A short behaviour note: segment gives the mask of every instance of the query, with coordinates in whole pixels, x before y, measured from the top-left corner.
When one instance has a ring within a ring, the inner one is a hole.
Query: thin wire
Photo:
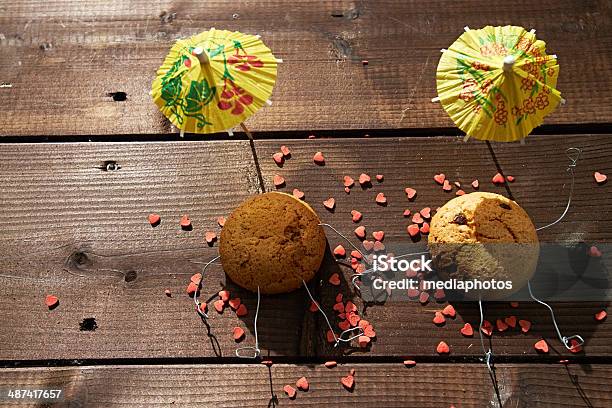
[[[327,316],[312,295],[305,281],[302,280],[305,288],[309,297],[313,303],[317,306],[318,311],[322,314],[334,338],[335,342],[334,347],[338,346],[340,342],[350,342],[353,340],[358,338],[364,334],[364,329],[358,326],[342,331],[337,337],[332,326]],[[343,338],[344,334],[349,333],[358,328],[359,333],[353,336],[346,339]]]
[[[577,334],[567,337],[562,335],[557,323],[554,312],[551,306],[545,302],[535,297],[535,295],[533,294],[530,281],[527,282],[527,283],[530,296],[532,299],[549,309],[554,327],[559,338],[565,347],[570,351],[583,345],[584,344],[584,340],[581,336]],[[571,339],[577,339],[577,344],[571,345]]]
[[[219,255],[211,260],[207,263],[205,265],[202,269],[202,279],[200,282],[198,286],[198,290],[194,294],[193,299],[194,297],[194,302],[196,306],[196,310],[199,315],[204,319],[208,319],[208,315],[202,310],[200,308],[199,296],[197,294],[199,291],[201,287],[204,273],[208,267],[210,265],[214,262],[218,260],[220,257]]]
[[[260,348],[259,348],[257,324],[260,305],[260,288],[258,285],[257,290],[257,304],[256,311],[254,319],[254,325],[255,345],[254,347],[250,346],[238,348],[235,351],[236,356],[240,358],[256,358],[260,356],[261,352]],[[253,350],[253,355],[242,355],[240,352],[244,350]]]
[[[537,228],[536,232],[553,226],[560,222],[565,217],[569,210],[573,194],[575,182],[575,174],[574,170],[582,153],[581,149],[573,147],[566,149],[566,154],[570,161],[570,163],[567,168],[567,172],[570,173],[571,178],[570,189],[567,204],[563,212],[559,218],[550,224]],[[530,297],[537,302],[545,306],[550,312],[553,324],[559,338],[565,347],[569,350],[582,346],[584,343],[584,339],[578,334],[567,337],[562,335],[557,323],[553,309],[549,304],[535,297],[532,290],[530,281],[527,281],[528,289]],[[578,344],[571,345],[571,340],[576,339]]]
[[[539,231],[550,227],[555,225],[561,221],[565,217],[569,210],[572,200],[575,181],[575,177],[574,168],[576,167],[578,159],[580,158],[582,152],[580,148],[571,147],[566,150],[566,156],[570,159],[570,163],[567,168],[567,172],[569,172],[571,176],[570,190],[567,203],[565,209],[559,218],[553,222],[544,226],[537,228],[536,231]]]
[[[483,304],[481,299],[478,300],[480,315],[479,334],[482,350],[485,356],[485,362],[499,403],[500,408],[503,406],[495,373],[493,366],[493,359],[494,355],[490,347],[488,350],[485,349],[483,331],[484,319]]]
[[[339,231],[329,224],[325,223],[319,223],[318,225],[327,227],[334,231],[335,233],[341,237],[352,247],[358,252],[359,252],[363,259],[365,263],[369,265],[369,264],[366,259],[366,257],[361,250],[350,241],[346,236],[339,232]]]

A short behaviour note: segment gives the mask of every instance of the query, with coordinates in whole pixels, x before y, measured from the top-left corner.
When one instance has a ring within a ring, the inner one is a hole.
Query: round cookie
[[[314,277],[322,262],[326,247],[326,237],[318,216],[309,205],[291,195],[278,192],[270,192],[248,198],[237,208],[232,213],[226,221],[220,235],[219,251],[222,265],[227,275],[237,284],[256,293],[258,285],[262,294],[274,294],[290,292],[299,288]]]
[[[503,290],[477,290],[469,291],[466,296],[473,299],[494,300],[503,298],[521,289],[533,275],[536,269],[539,255],[539,245],[536,230],[527,213],[515,202],[501,195],[485,192],[475,192],[451,199],[435,213],[431,221],[428,244],[432,259],[432,263],[441,279],[473,280],[488,281],[510,281],[513,289]]]

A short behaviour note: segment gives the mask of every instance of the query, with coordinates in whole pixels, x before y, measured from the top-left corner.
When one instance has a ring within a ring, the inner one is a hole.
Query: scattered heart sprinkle
[[[382,241],[384,238],[384,231],[380,230],[382,231],[374,231],[372,234],[373,238],[378,241]]]
[[[607,315],[607,314],[606,310],[601,310],[594,315],[595,319],[596,320],[601,322],[602,321],[606,319]]]
[[[534,347],[538,352],[547,353],[549,352],[549,347],[546,341],[542,339],[543,340],[540,340],[534,344]]]
[[[241,304],[241,300],[238,296],[237,298],[230,299],[228,302],[229,306],[234,310],[237,310]]]
[[[275,162],[279,167],[283,165],[284,161],[284,156],[282,152],[277,152],[273,154],[273,159]]]
[[[346,256],[346,252],[345,248],[341,245],[339,245],[334,248],[333,252],[336,257],[344,257]]]
[[[405,189],[405,193],[406,193],[408,199],[411,200],[416,196],[417,192],[415,189],[409,187]]]
[[[412,237],[416,237],[419,233],[419,226],[416,224],[412,224],[408,226],[407,229],[408,234]]]
[[[324,366],[331,369],[337,366],[337,362],[335,361],[326,361],[324,364]]]
[[[372,340],[367,336],[363,335],[358,337],[358,343],[361,348],[366,348],[370,342]]]
[[[599,184],[602,184],[606,182],[607,180],[607,175],[604,174],[597,171],[594,174],[595,181]]]
[[[599,250],[597,246],[594,245],[590,247],[588,251],[588,255],[591,257],[594,257],[598,258],[602,256],[602,252]]]
[[[452,186],[448,180],[444,180],[443,185],[443,187],[442,187],[444,191],[448,191],[447,192],[452,190]]]
[[[318,165],[324,165],[325,163],[325,159],[321,151],[318,152],[317,151],[313,157],[313,159],[314,163]]]
[[[363,186],[364,186],[368,185],[371,181],[371,179],[369,175],[365,173],[361,173],[359,177],[359,183]]]
[[[239,317],[242,317],[247,315],[248,314],[248,310],[246,306],[244,304],[240,304],[240,305],[236,311],[236,315]]]
[[[148,215],[148,220],[151,226],[155,227],[155,226],[159,225],[161,218],[158,214],[154,213]]]
[[[384,179],[384,175],[380,174],[378,174],[375,176],[377,181],[380,182],[382,182]]]
[[[437,311],[434,313],[433,323],[437,325],[441,325],[445,323],[446,320],[444,316],[441,312]]]
[[[273,183],[276,188],[282,187],[285,183],[285,178],[277,174],[273,176]]]
[[[188,296],[194,296],[198,290],[198,285],[193,282],[190,282],[186,290]]]
[[[375,200],[377,204],[382,205],[383,205],[387,204],[387,200],[385,195],[381,192],[382,193],[378,193]]]
[[[359,222],[362,218],[362,213],[356,210],[351,210],[352,220],[354,222]]]
[[[491,323],[487,320],[484,320],[481,329],[482,333],[489,337],[491,336],[493,331],[493,327]]]
[[[474,332],[472,327],[470,323],[465,323],[463,327],[463,328],[460,329],[461,334],[467,337],[469,337],[473,336]]]
[[[171,297],[172,295],[170,290],[168,289],[167,288],[164,292],[167,297]]]
[[[283,388],[283,390],[287,396],[291,399],[295,399],[297,390],[290,385],[285,385]]]
[[[303,391],[308,391],[309,387],[309,384],[306,378],[304,377],[302,377],[296,381],[296,384],[297,388]]]
[[[517,319],[516,316],[509,316],[505,318],[504,321],[509,327],[514,328],[515,328],[517,323]]]
[[[355,234],[358,238],[363,239],[365,238],[366,234],[365,227],[363,226],[358,226],[354,231]]]
[[[188,216],[189,215],[183,215],[180,220],[180,224],[181,228],[185,229],[186,228],[190,228],[191,226],[191,222]]]
[[[335,286],[339,286],[341,282],[340,283],[340,278],[338,273],[335,273],[331,275],[329,279],[329,283]]]
[[[217,218],[217,222],[220,227],[223,227],[225,225],[226,219],[225,217],[221,216]]]
[[[505,181],[504,177],[499,173],[496,173],[494,177],[492,179],[493,184],[503,184]]]
[[[217,237],[217,233],[213,231],[207,231],[205,234],[205,239],[208,245],[211,245],[216,241]]]
[[[48,308],[51,309],[55,308],[59,303],[59,300],[57,296],[53,295],[47,295],[45,298],[45,303]]]
[[[520,328],[521,326],[521,330],[523,333],[527,333],[530,329],[531,325],[531,321],[522,319],[518,321]]]
[[[344,377],[341,378],[341,384],[348,390],[352,390],[352,389],[354,385],[354,376],[349,374],[348,376]]]
[[[443,173],[439,173],[441,174],[436,174],[434,177],[435,182],[439,184],[439,185],[443,185],[446,178],[445,174]]]
[[[239,327],[234,327],[233,330],[233,339],[236,341],[240,341],[245,335],[245,333],[243,329]]]
[[[335,208],[335,199],[332,197],[331,197],[324,201],[323,202],[324,207],[331,211],[332,210]]]
[[[230,292],[227,290],[222,290],[218,292],[218,295],[223,302],[227,302],[230,298]]]
[[[343,180],[344,187],[352,187],[354,184],[354,179],[349,176],[345,175],[343,179]]]
[[[292,193],[294,197],[295,197],[299,199],[303,199],[305,194],[301,191],[299,189],[295,188]]]
[[[213,304],[215,309],[218,313],[222,313],[224,308],[225,303],[224,301],[219,299],[220,300],[216,300]]]
[[[202,278],[202,274],[201,273],[197,273],[193,275],[192,275],[190,279],[190,281],[194,283],[195,285],[199,285],[201,282]]]
[[[497,319],[496,321],[496,325],[497,329],[499,332],[503,332],[508,329],[508,325],[502,320],[501,319]]]
[[[289,157],[291,154],[290,150],[287,146],[283,145],[280,148],[281,153],[286,157]]]
[[[403,363],[408,368],[416,366],[416,361],[412,360],[404,360]]]
[[[448,344],[443,341],[439,341],[441,342],[437,345],[436,350],[438,354],[448,354],[450,351]]]
[[[507,175],[509,176],[506,176],[506,180],[509,182],[513,182],[515,181],[515,177],[511,175]]]
[[[446,316],[453,318],[456,316],[456,312],[455,308],[451,305],[449,304],[442,310],[442,314],[443,314]]]
[[[471,184],[474,189],[478,189],[479,187],[479,181],[480,180],[477,179],[473,180]]]

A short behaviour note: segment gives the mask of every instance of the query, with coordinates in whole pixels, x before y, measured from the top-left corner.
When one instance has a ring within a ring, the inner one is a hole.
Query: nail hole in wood
[[[124,278],[126,282],[131,282],[137,279],[137,272],[132,270],[126,273]]]
[[[119,91],[117,92],[112,92],[107,94],[109,95],[107,96],[112,97],[113,101],[126,101],[127,97],[127,95],[125,92]]]
[[[115,161],[110,160],[108,161],[104,161],[99,168],[103,171],[116,171],[120,169],[122,167]]]

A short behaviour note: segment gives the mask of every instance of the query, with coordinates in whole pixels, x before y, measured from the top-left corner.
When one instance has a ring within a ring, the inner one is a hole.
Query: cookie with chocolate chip
[[[533,275],[536,269],[539,255],[539,242],[535,228],[527,213],[516,202],[498,194],[485,192],[475,192],[451,199],[435,213],[431,221],[428,243],[433,265],[441,279],[471,280],[475,279],[482,280],[511,281],[512,290],[471,291],[468,297],[490,300],[501,299],[521,289]]]
[[[250,197],[234,210],[225,223],[220,235],[219,250],[222,265],[229,278],[240,286],[255,292],[260,288],[261,293],[274,294],[290,292],[299,288],[314,277],[322,262],[326,248],[326,237],[318,216],[308,204],[288,194],[277,192],[271,192]]]

